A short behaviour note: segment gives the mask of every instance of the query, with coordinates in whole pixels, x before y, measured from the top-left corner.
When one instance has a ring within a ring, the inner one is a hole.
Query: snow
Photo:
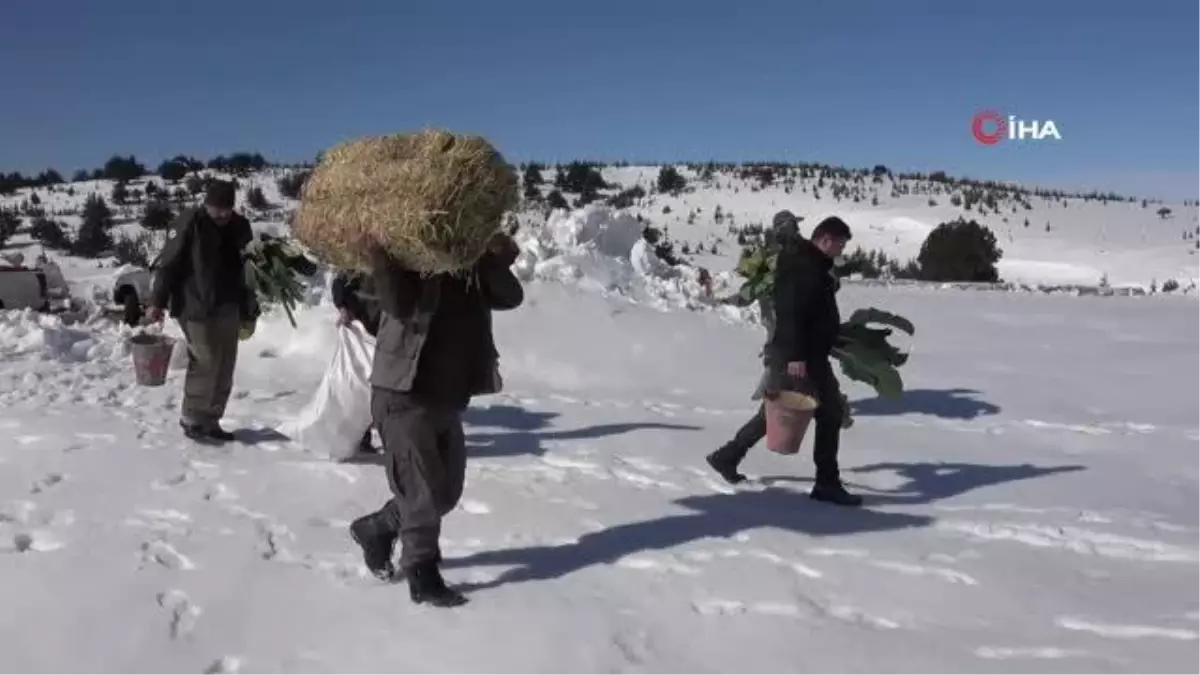
[[[494,317],[506,391],[476,400],[467,415],[470,458],[465,498],[444,524],[445,573],[472,601],[453,612],[411,606],[405,590],[370,578],[345,528],[353,518],[379,507],[390,494],[381,469],[370,462],[336,464],[281,434],[311,398],[334,352],[336,315],[318,282],[291,326],[281,312],[270,312],[242,347],[227,421],[242,441],[218,449],[186,443],[176,425],[183,373],[175,370],[161,389],[135,385],[126,328],[98,311],[62,316],[0,311],[0,510],[0,645],[6,669],[30,671],[481,671],[563,672],[988,671],[1028,672],[1191,671],[1200,639],[1198,478],[1200,337],[1194,296],[1084,297],[845,284],[840,296],[844,314],[871,305],[902,314],[916,323],[902,400],[884,402],[856,383],[845,383],[857,418],[841,444],[844,479],[867,498],[863,510],[840,509],[807,500],[812,462],[754,450],[743,467],[754,480],[735,489],[720,482],[702,461],[751,415],[763,333],[753,310],[714,304],[700,283],[698,268],[666,266],[640,236],[646,222],[707,251],[694,259],[712,272],[716,297],[736,290],[734,237],[711,217],[717,204],[737,226],[766,222],[782,207],[805,217],[804,230],[826,215],[842,215],[855,230],[855,244],[911,257],[934,225],[962,214],[944,195],[891,197],[885,180],[878,208],[778,188],[751,191],[747,182],[721,174],[707,187],[685,170],[696,191],[647,197],[634,208],[522,213],[516,271],[527,284],[525,305]],[[1176,206],[1167,220],[1136,204],[1033,200],[1028,213],[985,216],[1006,252],[1000,270],[1009,281],[1122,285],[1197,279],[1194,245],[1179,234],[1194,225],[1196,208]],[[53,253],[76,296],[104,299],[120,268]],[[109,193],[110,181],[74,183],[75,196],[38,189],[47,211],[77,209],[89,192]],[[658,167],[609,167],[606,180],[651,188]],[[286,208],[271,171],[243,180]],[[256,231],[287,231],[280,215],[255,217]],[[13,245],[35,257],[22,232]]]
[[[522,280],[555,281],[610,295],[618,295],[665,310],[680,308],[699,309],[713,304],[700,283],[698,267],[672,267],[657,257],[642,235],[645,226],[631,215],[602,205],[592,204],[574,211],[556,210],[545,219],[526,222],[516,238],[522,251],[514,267]],[[720,295],[719,290],[732,291],[733,276],[727,273],[714,280],[714,293]]]
[[[919,327],[902,401],[882,401],[850,383],[858,421],[843,437],[843,476],[868,499],[858,511],[808,501],[811,463],[755,450],[744,465],[755,481],[736,490],[717,481],[702,460],[749,416],[762,329],[714,311],[683,311],[652,292],[660,277],[639,269],[620,222],[595,211],[551,220],[555,225],[522,241],[539,279],[552,261],[609,274],[603,283],[530,281],[524,307],[495,316],[507,391],[475,402],[467,416],[471,452],[465,498],[444,524],[446,576],[469,593],[471,603],[452,612],[411,606],[405,590],[370,578],[345,530],[350,520],[382,504],[389,492],[379,466],[331,463],[294,445],[275,430],[306,404],[332,354],[334,311],[323,301],[300,309],[298,330],[274,313],[242,347],[228,421],[243,442],[215,449],[184,442],[176,425],[182,373],[160,388],[137,387],[125,343],[129,330],[100,317],[72,325],[30,313],[0,313],[0,430],[9,440],[0,450],[0,592],[6,607],[0,633],[7,668],[30,671],[568,671],[1156,671],[1193,669],[1198,636],[1197,397],[1198,342],[1195,300],[1181,297],[1095,298],[847,286],[843,310],[875,305],[906,315]],[[600,293],[617,279],[623,293]]]

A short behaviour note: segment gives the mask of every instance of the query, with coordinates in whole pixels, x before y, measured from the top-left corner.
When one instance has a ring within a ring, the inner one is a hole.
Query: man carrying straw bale
[[[516,203],[516,174],[484,139],[433,131],[359,140],[331,149],[307,181],[296,219],[296,233],[306,244],[341,267],[369,269],[382,310],[372,375],[372,418],[384,444],[386,473],[393,496],[380,510],[353,521],[349,532],[362,549],[366,566],[378,579],[389,580],[395,576],[391,553],[397,540],[401,546],[400,562],[414,602],[449,608],[467,602],[462,594],[446,585],[439,570],[441,519],[457,505],[462,493],[467,458],[462,416],[472,396],[497,392],[496,352],[491,330],[491,311],[517,308],[524,300],[523,288],[510,269],[518,251],[513,241],[500,229],[504,213]]]
[[[179,321],[187,343],[189,353],[180,423],[186,437],[201,442],[226,442],[235,437],[219,425],[231,393],[238,349],[238,336],[241,326],[257,319],[258,305],[245,280],[243,250],[254,237],[248,220],[235,212],[236,190],[232,183],[215,180],[207,190],[203,208],[184,211],[169,230],[166,243],[158,260],[147,316],[151,323],[161,322],[166,309]]]
[[[348,325],[355,321],[362,323],[367,333],[373,337],[377,336],[380,319],[380,312],[377,298],[370,275],[354,270],[342,270],[333,278],[331,285],[331,299],[335,307],[339,310],[338,326]],[[358,450],[360,454],[372,454],[378,452],[372,445],[371,429],[367,428],[359,443]]]

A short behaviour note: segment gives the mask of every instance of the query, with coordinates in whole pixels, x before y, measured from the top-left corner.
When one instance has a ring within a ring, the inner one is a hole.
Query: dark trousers
[[[236,304],[219,308],[212,317],[203,321],[181,320],[181,328],[187,341],[189,357],[185,378],[181,417],[184,424],[208,426],[216,425],[223,416],[231,393],[239,345],[240,313]]]
[[[385,529],[398,535],[401,546],[400,566],[405,569],[441,559],[439,540],[443,517],[455,508],[463,492],[466,464],[466,446],[461,411],[454,408],[427,405],[406,393],[376,388],[372,394],[372,413],[374,422],[381,435],[385,453],[385,468],[393,496],[377,515]]]
[[[813,446],[813,458],[816,469],[816,483],[821,484],[835,484],[840,482],[838,455],[844,410],[840,389],[830,363],[827,361],[808,363],[810,380],[816,388],[820,405],[814,413],[815,428]],[[742,462],[752,447],[766,437],[766,423],[764,409],[760,406],[759,410],[735,435],[733,439],[723,446],[715,453],[719,460],[727,466],[736,467]]]

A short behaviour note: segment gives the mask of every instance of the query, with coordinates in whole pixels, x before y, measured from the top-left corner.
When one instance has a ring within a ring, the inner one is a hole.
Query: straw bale
[[[517,204],[517,178],[498,151],[483,138],[431,129],[409,134],[369,137],[344,143],[328,150],[305,184],[293,227],[296,236],[317,254],[338,267],[368,270],[370,249],[380,246],[409,269],[428,274],[465,271],[478,262],[493,235],[501,229],[503,215]]]

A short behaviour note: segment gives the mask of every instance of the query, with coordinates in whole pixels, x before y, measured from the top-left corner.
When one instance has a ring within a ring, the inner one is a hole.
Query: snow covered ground
[[[735,490],[715,481],[702,460],[749,416],[762,330],[718,311],[667,311],[662,287],[612,276],[635,262],[599,260],[608,280],[588,285],[530,281],[526,306],[496,318],[507,392],[476,401],[467,417],[471,451],[465,499],[444,527],[447,578],[468,590],[472,602],[454,611],[413,607],[404,587],[370,579],[345,529],[351,519],[382,504],[389,493],[378,466],[333,463],[297,447],[273,430],[307,402],[333,350],[333,310],[326,304],[302,310],[299,331],[275,315],[243,346],[229,421],[243,441],[217,450],[183,441],[176,425],[181,373],[161,388],[137,387],[121,328],[103,319],[75,325],[27,313],[0,313],[0,583],[0,651],[5,670],[161,672],[648,671],[1195,672],[1199,632],[1197,478],[1199,337],[1194,297],[1096,298],[854,287],[843,290],[843,310],[874,305],[909,316],[918,326],[902,401],[882,401],[851,384],[858,423],[843,436],[844,478],[868,498],[863,510],[847,510],[807,500],[811,462],[756,450],[745,465],[755,483]],[[547,279],[569,265],[544,252],[524,259],[529,279]],[[576,236],[558,248],[586,260]]]

